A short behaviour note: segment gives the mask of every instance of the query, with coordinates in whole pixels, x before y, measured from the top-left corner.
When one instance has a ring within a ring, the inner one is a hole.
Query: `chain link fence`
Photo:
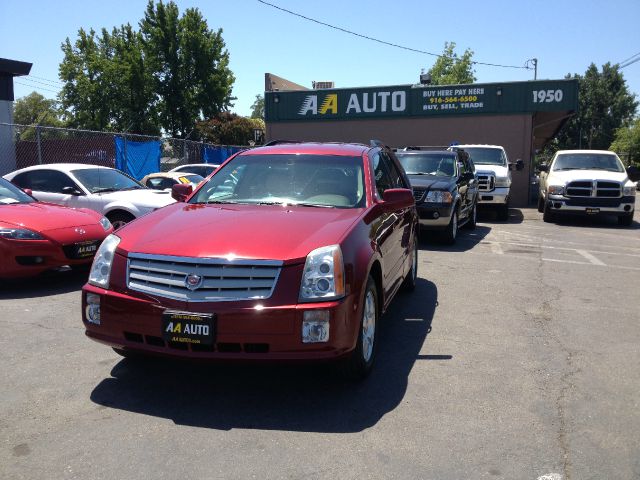
[[[167,171],[180,165],[198,163],[213,163],[209,157],[208,162],[206,152],[223,149],[228,153],[252,147],[219,145],[175,138],[166,138],[124,133],[106,132],[61,128],[0,123],[0,176],[14,170],[40,164],[63,163],[78,163],[105,166],[116,168],[116,139],[123,140],[126,149],[127,142],[138,142],[159,141],[161,146],[160,171]],[[216,157],[224,159],[225,154]]]

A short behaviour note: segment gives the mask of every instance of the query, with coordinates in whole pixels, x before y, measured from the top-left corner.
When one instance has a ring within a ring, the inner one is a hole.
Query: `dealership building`
[[[491,144],[504,146],[511,162],[522,159],[526,167],[522,170],[512,172],[511,206],[525,207],[529,202],[533,155],[552,139],[568,119],[576,112],[578,104],[578,80],[551,80],[442,86],[423,84],[374,87],[310,89],[268,73],[265,76],[265,106],[266,140],[283,140],[353,142],[367,143],[372,139],[380,140],[391,147],[463,144]]]

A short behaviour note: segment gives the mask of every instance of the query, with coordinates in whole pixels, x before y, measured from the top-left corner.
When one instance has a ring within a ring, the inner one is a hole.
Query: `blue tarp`
[[[149,173],[154,173],[160,171],[161,141],[155,141],[139,142],[127,140],[126,144],[124,139],[120,137],[115,137],[116,160],[115,164],[116,168],[139,180]]]
[[[240,147],[230,146],[223,146],[211,147],[205,146],[203,152],[203,156],[205,163],[216,164],[221,164],[228,158],[234,154],[244,149]]]

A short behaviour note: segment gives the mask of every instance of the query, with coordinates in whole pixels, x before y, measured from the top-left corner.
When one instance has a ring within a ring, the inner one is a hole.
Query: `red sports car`
[[[100,214],[88,209],[75,209],[39,202],[32,197],[9,182],[0,177],[0,278],[10,278],[34,276],[47,270],[67,265],[71,266],[89,264],[92,260],[100,244],[113,230],[109,221]]]
[[[402,285],[412,290],[417,276],[417,214],[409,181],[392,151],[381,145],[287,143],[244,151],[231,158],[191,194],[191,185],[174,185],[172,194],[179,202],[145,216],[115,232],[104,241],[96,255],[83,296],[83,319],[88,337],[111,346],[124,355],[140,353],[205,359],[302,360],[341,360],[349,377],[363,378],[374,363],[380,318]]]

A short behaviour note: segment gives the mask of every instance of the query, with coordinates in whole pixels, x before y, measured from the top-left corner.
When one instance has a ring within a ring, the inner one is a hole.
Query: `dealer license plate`
[[[596,214],[600,212],[600,209],[598,208],[586,208],[586,214]]]
[[[209,345],[213,344],[214,334],[214,315],[210,314],[165,310],[162,315],[162,335],[164,340],[170,342],[186,343],[202,345]]]
[[[88,241],[74,244],[71,253],[71,257],[75,259],[81,259],[90,257],[94,256],[98,248],[99,242],[97,241]]]

